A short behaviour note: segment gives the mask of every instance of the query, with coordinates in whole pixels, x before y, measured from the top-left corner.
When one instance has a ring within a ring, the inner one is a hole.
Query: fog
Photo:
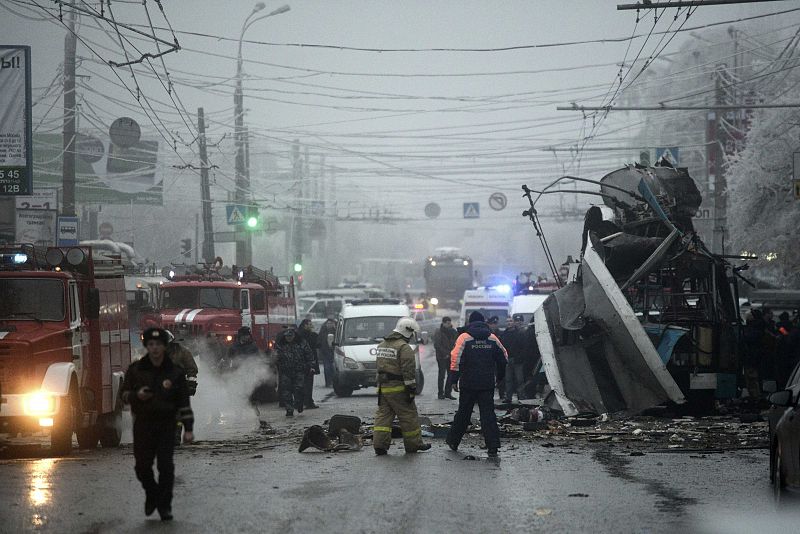
[[[253,236],[253,264],[286,274],[301,256],[307,288],[336,284],[365,258],[421,260],[439,246],[457,246],[488,271],[513,275],[521,271],[546,272],[546,265],[534,229],[521,212],[528,207],[520,186],[541,187],[564,174],[595,178],[638,159],[642,118],[636,113],[585,114],[555,109],[558,104],[605,102],[618,89],[621,72],[635,74],[648,56],[656,67],[670,61],[670,54],[696,39],[689,31],[673,34],[667,50],[662,36],[685,21],[666,16],[655,22],[652,14],[616,11],[614,1],[461,2],[292,1],[288,12],[260,19],[281,4],[272,1],[252,19],[243,46],[244,125],[248,130],[251,192],[244,195],[260,208],[260,231]],[[253,9],[251,1],[180,0],[164,3],[164,15],[151,5],[152,29],[141,3],[116,3],[113,14],[126,28],[84,13],[78,19],[77,69],[78,131],[107,141],[109,125],[120,116],[130,116],[140,124],[143,138],[159,142],[154,182],[163,181],[162,201],[90,197],[85,193],[106,183],[84,168],[79,174],[78,215],[97,212],[97,221],[113,223],[115,239],[133,243],[140,255],[161,265],[188,260],[180,256],[180,241],[189,237],[197,248],[196,217],[200,211],[197,107],[205,108],[214,232],[231,232],[225,213],[235,192],[233,126],[237,43],[242,25]],[[60,86],[65,28],[52,4],[11,1],[0,4],[4,43],[31,44],[33,57],[34,123],[37,135],[60,133],[63,104]],[[554,256],[559,263],[578,250],[583,213],[598,197],[552,194],[537,206]],[[688,18],[688,28],[720,23],[721,31],[739,19],[778,11],[773,4],[701,9]],[[662,73],[631,81],[643,102],[649,85],[671,84],[674,75]],[[778,29],[777,17],[767,18],[771,34],[752,38],[780,40],[799,16],[790,12]],[[648,122],[647,147],[673,142],[671,135],[657,133],[658,120]],[[37,184],[47,184],[49,154],[36,156]],[[234,261],[234,244],[221,238],[215,248],[228,265]],[[506,194],[508,206],[495,212],[487,201],[492,193]],[[164,50],[176,38],[181,49],[150,60],[143,55]],[[479,203],[480,218],[464,219],[464,203]],[[442,208],[439,217],[429,219],[423,209],[432,202]],[[122,62],[143,59],[125,68],[110,66],[108,61]],[[92,237],[88,221],[83,221],[83,238]],[[736,26],[747,30],[754,23],[743,21]]]

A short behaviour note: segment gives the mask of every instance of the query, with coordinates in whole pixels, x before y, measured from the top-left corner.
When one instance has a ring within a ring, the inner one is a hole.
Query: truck
[[[130,340],[123,269],[119,256],[94,255],[90,246],[36,248],[28,244],[0,245],[0,432],[13,438],[48,434],[53,455],[69,455],[74,433],[81,448],[95,448],[99,440],[103,447],[116,447],[120,442],[123,404],[119,397],[124,373],[131,361]]]
[[[211,357],[214,364],[225,357],[240,328],[245,326],[250,328],[255,342],[261,350],[268,353],[272,350],[276,336],[287,326],[297,322],[294,278],[289,278],[286,284],[271,272],[251,266],[239,267],[234,265],[229,269],[209,267],[190,269],[181,274],[166,268],[167,281],[160,285],[158,293],[158,305],[155,313],[143,316],[142,329],[152,326],[159,326],[171,331],[177,338],[183,340],[197,355]]]
[[[434,253],[426,259],[424,267],[424,275],[426,287],[426,296],[432,304],[449,309],[457,309],[460,301],[465,291],[474,287],[474,281],[473,262],[470,258],[462,254],[459,249],[451,247],[439,247]]]

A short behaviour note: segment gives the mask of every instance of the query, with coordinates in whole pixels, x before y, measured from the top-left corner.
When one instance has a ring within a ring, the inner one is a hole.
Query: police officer
[[[131,405],[133,416],[133,428],[135,472],[145,491],[145,514],[149,516],[157,509],[162,520],[172,520],[171,502],[174,479],[174,430],[178,419],[183,423],[185,430],[183,438],[186,443],[193,441],[193,415],[189,400],[189,390],[184,370],[175,364],[166,354],[169,335],[167,331],[159,328],[148,328],[143,334],[143,342],[148,353],[139,360],[131,363],[126,372],[122,389],[122,400]],[[160,479],[155,480],[153,469],[153,460],[156,460]]]
[[[479,406],[481,426],[489,457],[496,457],[500,446],[499,431],[494,410],[494,389],[497,382],[503,379],[508,356],[501,342],[491,331],[480,312],[473,312],[469,317],[469,322],[465,332],[459,336],[451,353],[451,378],[454,383],[460,382],[459,406],[446,440],[452,450],[456,451],[469,424],[475,403]]]
[[[378,405],[373,430],[373,447],[377,455],[386,455],[391,444],[391,429],[395,416],[398,418],[403,437],[406,454],[429,450],[432,445],[422,443],[421,430],[418,419],[418,414],[414,399],[416,392],[416,361],[414,352],[408,342],[415,338],[420,329],[418,323],[410,317],[404,317],[399,319],[394,329],[377,348],[377,367]]]

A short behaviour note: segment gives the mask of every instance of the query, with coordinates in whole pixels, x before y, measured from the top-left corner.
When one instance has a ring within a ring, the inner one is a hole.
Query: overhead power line
[[[666,111],[708,110],[724,110],[757,109],[794,108],[800,108],[800,103],[780,104],[749,104],[743,103],[735,105],[712,105],[690,106],[560,106],[555,109],[562,111]]]
[[[646,0],[642,3],[638,2],[634,4],[623,4],[617,5],[617,10],[631,10],[652,9],[683,7],[696,7],[716,5],[729,5],[740,4],[759,3],[779,1],[785,0],[674,0],[659,2],[653,2]]]

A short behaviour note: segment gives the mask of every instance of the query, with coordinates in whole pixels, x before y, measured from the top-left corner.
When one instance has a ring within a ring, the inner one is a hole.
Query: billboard
[[[77,203],[130,204],[162,205],[163,180],[157,169],[159,141],[143,139],[124,149],[111,143],[107,134],[90,136],[79,133],[76,163],[76,199]],[[62,184],[62,134],[36,134],[34,138],[35,160],[34,180],[38,188]]]
[[[31,103],[30,46],[0,46],[0,196],[19,195],[30,195],[32,191]]]

